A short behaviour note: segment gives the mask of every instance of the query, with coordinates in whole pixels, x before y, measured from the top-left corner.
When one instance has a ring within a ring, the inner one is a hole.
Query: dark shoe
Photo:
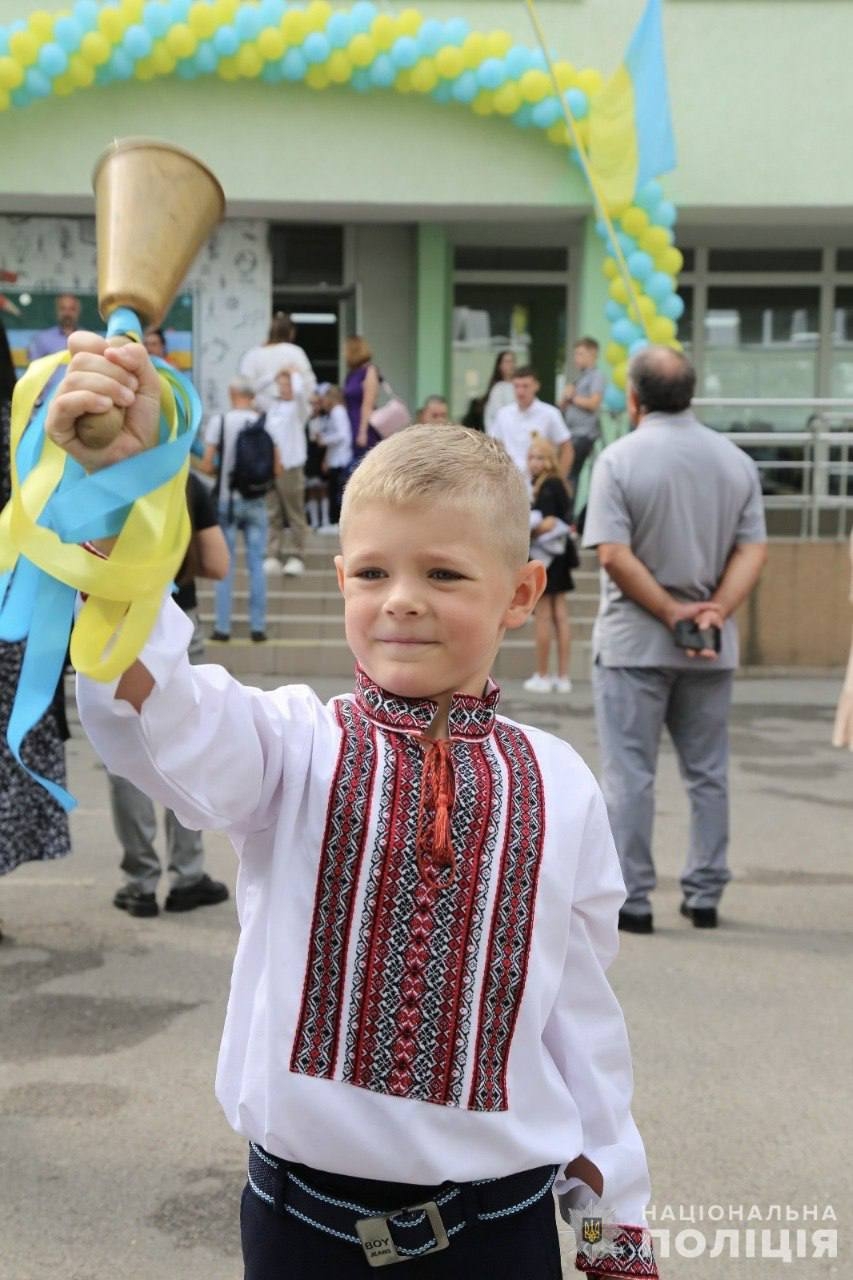
[[[210,639],[211,641],[223,643],[230,641],[230,634],[214,630],[211,634]]]
[[[250,634],[252,641],[257,643],[267,641],[267,636],[264,631],[252,631]]]
[[[649,934],[654,933],[652,913],[638,914],[620,910],[618,918],[618,930],[639,934]]]
[[[169,892],[164,905],[165,910],[171,912],[179,912],[191,910],[201,906],[212,905],[226,901],[229,897],[229,892],[225,883],[214,881],[206,873],[198,881],[184,888],[174,888]]]
[[[115,894],[113,900],[113,905],[120,909],[127,911],[129,915],[137,917],[153,917],[158,915],[159,909],[154,892],[146,893],[133,884],[128,884],[119,889]]]
[[[691,907],[683,900],[680,906],[680,914],[691,920],[695,928],[716,928],[718,924],[718,915],[716,907]]]

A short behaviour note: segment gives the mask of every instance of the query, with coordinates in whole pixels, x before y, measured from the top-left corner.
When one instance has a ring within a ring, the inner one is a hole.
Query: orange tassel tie
[[[454,799],[454,782],[450,740],[421,739],[427,745],[422,777],[416,839],[416,858],[421,875],[431,887],[446,887],[456,878],[456,859],[451,837],[451,812]],[[439,869],[449,869],[449,875],[439,878]],[[428,808],[434,809],[434,815],[430,823]]]

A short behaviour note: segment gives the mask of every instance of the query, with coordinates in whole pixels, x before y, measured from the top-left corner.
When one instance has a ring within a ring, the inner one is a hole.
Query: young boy
[[[560,402],[566,424],[570,431],[574,452],[569,482],[573,495],[584,465],[600,435],[599,413],[606,386],[606,377],[598,367],[599,344],[596,339],[587,336],[580,339],[573,348],[573,358],[577,374],[576,379],[565,386]]]
[[[565,742],[497,715],[498,690],[488,675],[504,633],[525,623],[544,587],[544,568],[528,558],[528,498],[523,478],[501,446],[478,433],[446,426],[439,452],[430,427],[402,431],[370,452],[345,489],[337,570],[345,602],[347,638],[357,663],[356,690],[324,704],[304,685],[267,692],[242,686],[219,667],[190,667],[185,652],[191,626],[168,598],[141,657],[112,686],[79,679],[78,696],[84,727],[107,764],[176,809],[183,822],[228,832],[241,861],[237,892],[241,928],[216,1087],[230,1123],[250,1141],[249,1178],[241,1206],[247,1280],[329,1280],[370,1275],[370,1268],[412,1258],[412,1277],[555,1280],[561,1273],[551,1186],[583,1214],[577,1266],[590,1275],[658,1276],[642,1219],[649,1189],[644,1149],[630,1113],[631,1064],[622,1015],[604,974],[617,949],[616,918],[624,891],[601,795],[588,769]],[[49,434],[91,471],[156,442],[159,387],[144,351],[78,334],[68,376],[49,409]],[[102,410],[107,399],[126,407],[125,431],[108,450],[87,451],[73,432],[77,415]]]
[[[283,469],[276,475],[275,486],[268,495],[269,533],[264,571],[268,573],[282,572],[285,576],[300,576],[304,571],[304,549],[307,531],[305,508],[305,465],[307,457],[307,438],[305,426],[308,411],[305,403],[301,375],[289,369],[281,369],[275,378],[275,395],[266,411],[266,427],[276,444]],[[293,553],[285,561],[282,550],[285,524],[289,529],[293,544]]]

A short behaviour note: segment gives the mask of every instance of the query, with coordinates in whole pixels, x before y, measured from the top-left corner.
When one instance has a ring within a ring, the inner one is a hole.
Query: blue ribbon
[[[177,438],[169,441],[169,423],[161,413],[159,445],[88,476],[75,460],[67,458],[60,483],[39,516],[39,524],[54,531],[62,542],[70,544],[119,535],[134,501],[166,483],[180,470],[188,455],[201,420],[202,404],[191,382],[163,360],[154,357],[153,363],[167,375],[175,397],[178,420]],[[27,642],[7,732],[7,743],[17,762],[56,799],[66,812],[77,804],[64,788],[35,772],[20,758],[23,739],[49,708],[63,670],[72,626],[76,591],[73,586],[57,580],[20,554],[10,572],[0,575],[0,640]],[[20,485],[39,463],[44,443],[44,426],[48,408],[59,383],[54,379],[18,442],[16,461]],[[136,314],[122,307],[111,315],[106,336],[126,335],[140,337],[142,327]]]

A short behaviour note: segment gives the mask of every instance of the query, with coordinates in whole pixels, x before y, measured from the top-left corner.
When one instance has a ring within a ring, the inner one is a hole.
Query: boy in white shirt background
[[[528,558],[528,499],[524,481],[501,448],[479,433],[448,426],[437,453],[433,428],[411,428],[378,445],[355,471],[345,491],[337,572],[344,597],[347,638],[358,665],[355,692],[323,703],[305,686],[267,692],[242,686],[219,667],[191,667],[185,654],[191,627],[168,597],[141,657],[113,684],[77,681],[82,721],[102,759],[195,824],[228,833],[241,860],[237,891],[241,928],[216,1090],[230,1123],[251,1142],[241,1218],[246,1280],[347,1280],[393,1260],[417,1259],[412,1274],[449,1280],[556,1280],[562,1274],[551,1187],[598,1228],[579,1235],[578,1269],[592,1276],[658,1276],[643,1218],[650,1188],[644,1150],[630,1112],[631,1064],[622,1014],[604,973],[617,951],[617,915],[624,889],[600,791],[588,769],[565,742],[497,715],[498,690],[488,676],[503,634],[525,623],[544,588],[544,567]],[[92,472],[157,440],[159,384],[145,352],[85,334],[72,339],[69,390],[58,389],[46,425],[52,438]],[[77,415],[101,409],[104,394],[127,409],[123,437],[105,450],[87,450],[73,432]]]
[[[264,572],[269,573],[281,572],[288,576],[298,576],[304,572],[304,550],[308,524],[305,512],[305,465],[307,457],[307,439],[305,427],[308,413],[301,374],[289,369],[281,369],[275,379],[275,393],[266,410],[266,428],[276,444],[281,462],[281,468],[267,497],[268,523],[267,557],[264,562]],[[293,552],[284,559],[285,529],[289,529]]]
[[[343,395],[339,386],[329,385],[323,394],[323,405],[325,409],[325,417],[319,434],[321,442],[327,447],[321,469],[326,479],[329,510],[329,524],[321,527],[320,532],[337,533],[343,493],[352,460],[352,433],[349,418],[343,402]]]
[[[541,384],[535,371],[529,366],[522,366],[516,370],[513,376],[514,403],[506,405],[498,412],[488,433],[502,443],[523,475],[527,477],[527,462],[533,436],[538,435],[551,442],[557,450],[560,473],[565,479],[571,470],[573,458],[571,435],[559,410],[553,405],[541,401],[538,396]]]

